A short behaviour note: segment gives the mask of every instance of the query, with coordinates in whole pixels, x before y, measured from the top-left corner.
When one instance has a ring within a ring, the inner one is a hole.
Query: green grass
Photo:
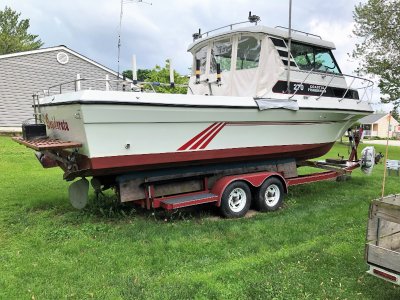
[[[0,299],[176,299],[400,299],[400,288],[366,274],[367,268],[363,256],[369,202],[380,196],[384,164],[378,165],[371,176],[365,176],[358,170],[354,172],[351,180],[339,183],[330,181],[291,187],[283,209],[273,213],[257,214],[251,218],[232,220],[209,218],[217,213],[206,206],[193,211],[180,211],[174,214],[166,214],[162,211],[147,212],[126,207],[118,207],[108,198],[96,204],[92,195],[90,207],[83,211],[72,209],[67,198],[67,183],[62,180],[62,172],[58,169],[42,169],[30,150],[13,142],[8,137],[0,137]],[[389,176],[386,183],[386,194],[399,193],[399,176]],[[347,155],[347,147],[337,144],[327,156]],[[389,158],[400,159],[400,147],[390,147]],[[385,147],[377,145],[379,152]]]

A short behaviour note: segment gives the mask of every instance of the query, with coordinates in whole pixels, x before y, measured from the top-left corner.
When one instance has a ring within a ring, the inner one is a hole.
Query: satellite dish
[[[363,149],[361,153],[361,169],[363,173],[368,174],[368,175],[372,173],[373,168],[375,164],[375,148],[372,146],[368,146]]]
[[[69,187],[69,198],[70,202],[74,208],[78,209],[82,209],[87,205],[88,201],[88,197],[89,183],[87,179],[83,178],[79,180],[72,183]]]

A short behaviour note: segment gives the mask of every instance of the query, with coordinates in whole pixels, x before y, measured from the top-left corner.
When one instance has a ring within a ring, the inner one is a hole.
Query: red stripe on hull
[[[157,169],[162,168],[195,165],[203,165],[215,163],[276,159],[293,158],[297,160],[304,160],[319,157],[325,154],[330,150],[334,143],[319,143],[321,144],[269,146],[245,148],[226,149],[214,150],[192,151],[152,154],[147,154],[123,156],[99,157],[90,159],[91,166],[90,175],[95,175],[116,174],[129,171]]]
[[[205,149],[206,147],[214,138],[222,129],[225,125],[227,123],[222,123],[205,142],[201,145],[200,149]]]
[[[186,150],[189,146],[193,144],[197,139],[201,138],[203,134],[210,130],[214,127],[215,127],[220,123],[214,123],[208,127],[201,132],[186,143],[179,148],[178,151]]]
[[[204,141],[205,140],[216,131],[217,131],[219,127],[220,127],[222,123],[214,123],[219,125],[214,127],[199,139],[195,144],[191,146],[189,150],[194,150],[198,149],[198,148]]]

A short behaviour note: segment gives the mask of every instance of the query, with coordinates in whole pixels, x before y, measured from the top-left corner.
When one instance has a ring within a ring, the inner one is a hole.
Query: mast
[[[120,62],[121,42],[121,36],[122,26],[123,8],[123,4],[126,3],[126,4],[131,3],[142,3],[150,5],[152,5],[152,3],[150,2],[146,2],[142,0],[135,0],[137,1],[131,0],[121,0],[120,9],[119,29],[118,34],[118,48],[117,73],[117,79],[119,79],[120,75]],[[118,85],[119,83],[117,80],[117,88],[118,90]]]
[[[123,7],[123,0],[121,0],[120,15],[119,25],[118,40],[118,56],[117,65],[118,63],[117,70],[117,81],[119,79],[120,75],[120,59],[121,41],[121,33],[122,25]],[[118,81],[117,82],[117,86],[118,85]]]
[[[291,59],[291,38],[292,40],[291,34],[292,30],[291,29],[291,23],[292,5],[292,0],[289,0],[289,17],[288,36],[288,55],[287,74],[287,93],[290,94],[290,73],[291,65],[290,67]]]

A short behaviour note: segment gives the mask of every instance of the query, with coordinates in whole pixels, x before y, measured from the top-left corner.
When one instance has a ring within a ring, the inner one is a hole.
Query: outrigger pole
[[[291,60],[291,30],[291,22],[292,4],[292,0],[289,0],[289,17],[288,36],[288,47],[287,72],[287,93],[290,94],[290,74],[291,64],[290,66]]]

